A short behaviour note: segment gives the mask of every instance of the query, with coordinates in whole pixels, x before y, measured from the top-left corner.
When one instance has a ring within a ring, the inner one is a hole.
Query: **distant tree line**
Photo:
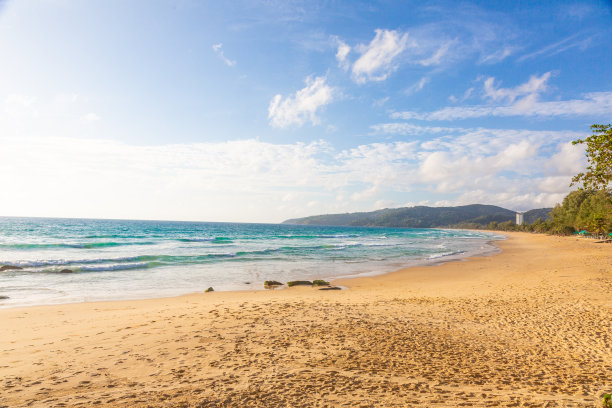
[[[519,225],[512,221],[498,222],[493,221],[487,224],[469,223],[460,223],[452,227],[470,229],[481,229],[501,231],[518,231],[544,233],[560,235],[570,235],[577,232],[586,231],[596,236],[606,235],[612,232],[612,192],[604,190],[586,190],[580,189],[567,194],[562,203],[555,206],[550,213],[548,220],[541,217],[532,222]]]

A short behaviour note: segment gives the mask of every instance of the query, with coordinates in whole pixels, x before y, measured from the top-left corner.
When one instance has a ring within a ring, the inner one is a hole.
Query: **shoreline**
[[[351,290],[351,282],[355,280],[364,279],[374,279],[388,275],[398,273],[410,272],[414,268],[432,268],[444,265],[450,263],[469,261],[475,258],[491,257],[499,254],[503,251],[496,243],[503,242],[507,237],[502,240],[495,240],[485,241],[485,244],[494,247],[484,252],[474,255],[469,255],[455,254],[427,260],[415,260],[424,262],[413,265],[404,266],[390,271],[382,272],[375,271],[362,273],[355,275],[342,276],[337,278],[328,278],[331,286],[340,286],[343,290]],[[227,294],[232,297],[236,295],[245,294],[252,294],[262,292],[279,292],[299,290],[318,290],[318,288],[301,286],[289,287],[284,282],[283,286],[272,289],[259,288],[255,289],[233,290],[223,290],[207,293],[200,291],[170,296],[157,297],[135,298],[100,300],[83,301],[60,303],[39,304],[35,305],[21,305],[4,307],[0,307],[0,311],[26,309],[54,307],[104,304],[115,303],[157,301],[169,300],[202,295],[219,294]]]
[[[490,239],[483,238],[480,249],[471,248],[460,252],[426,258],[416,258],[391,267],[390,260],[388,265],[376,265],[376,261],[367,262],[372,265],[365,271],[357,271],[330,277],[322,275],[311,279],[323,279],[331,282],[379,276],[409,268],[435,266],[450,262],[462,261],[472,257],[487,256],[493,256],[501,251],[495,243],[507,239],[504,234],[492,232],[484,232],[491,235]],[[199,290],[174,294],[131,295],[127,294],[120,298],[98,299],[90,299],[66,301],[53,301],[34,304],[13,304],[9,302],[3,305],[0,299],[0,310],[63,305],[105,302],[118,302],[163,299],[169,299],[184,296],[196,295],[204,292],[206,285]],[[254,282],[252,287],[237,288],[226,290],[215,290],[216,293],[236,292],[241,293],[249,293],[255,291],[266,291],[262,282]],[[285,290],[289,288],[284,285],[273,290]],[[280,279],[271,275],[265,279],[272,280]],[[463,229],[463,231],[482,233],[481,231]],[[294,280],[309,279],[300,277]],[[443,231],[453,229],[439,228]],[[494,236],[503,237],[495,240]],[[233,286],[240,286],[238,283]]]
[[[363,406],[383,407],[468,405],[475,406],[593,406],[600,401],[600,393],[612,391],[612,341],[606,331],[612,315],[612,253],[607,246],[569,238],[507,232],[508,239],[494,242],[502,251],[491,256],[464,258],[466,262],[453,261],[431,266],[411,267],[382,275],[333,281],[337,285],[350,286],[348,291],[324,291],[300,287],[283,290],[200,293],[167,298],[35,306],[0,310],[0,324],[8,329],[0,341],[0,406],[55,406],[184,407]]]

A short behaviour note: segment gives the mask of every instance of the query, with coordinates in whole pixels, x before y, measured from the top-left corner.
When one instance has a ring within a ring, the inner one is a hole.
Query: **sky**
[[[612,122],[612,1],[334,1],[54,0],[0,0],[0,216],[30,216],[248,222],[279,222],[292,217],[421,205],[436,206],[490,204],[521,211],[556,205],[570,190],[571,177],[585,168],[584,147],[570,142],[589,135],[591,124]]]

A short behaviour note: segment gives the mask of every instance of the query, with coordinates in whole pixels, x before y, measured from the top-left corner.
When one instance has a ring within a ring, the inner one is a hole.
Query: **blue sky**
[[[417,205],[493,204],[519,210],[555,205],[568,193],[571,176],[584,168],[583,149],[570,141],[588,134],[592,123],[609,123],[612,111],[612,6],[610,2],[479,2],[339,1],[333,2],[249,1],[215,2],[181,1],[10,1],[0,1],[0,184],[4,187],[0,215],[167,219],[217,221],[276,222],[296,216]]]

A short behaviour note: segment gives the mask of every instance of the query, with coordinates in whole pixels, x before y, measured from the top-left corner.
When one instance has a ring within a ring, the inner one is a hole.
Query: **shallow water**
[[[24,269],[0,272],[0,296],[10,297],[0,301],[0,307],[4,307],[102,300],[131,299],[170,296],[201,291],[211,286],[216,290],[262,289],[264,280],[330,279],[339,277],[388,272],[405,266],[437,262],[452,258],[491,252],[495,248],[487,242],[502,238],[489,233],[457,230],[303,226],[268,224],[211,223],[80,219],[0,218],[0,265],[18,266]]]

